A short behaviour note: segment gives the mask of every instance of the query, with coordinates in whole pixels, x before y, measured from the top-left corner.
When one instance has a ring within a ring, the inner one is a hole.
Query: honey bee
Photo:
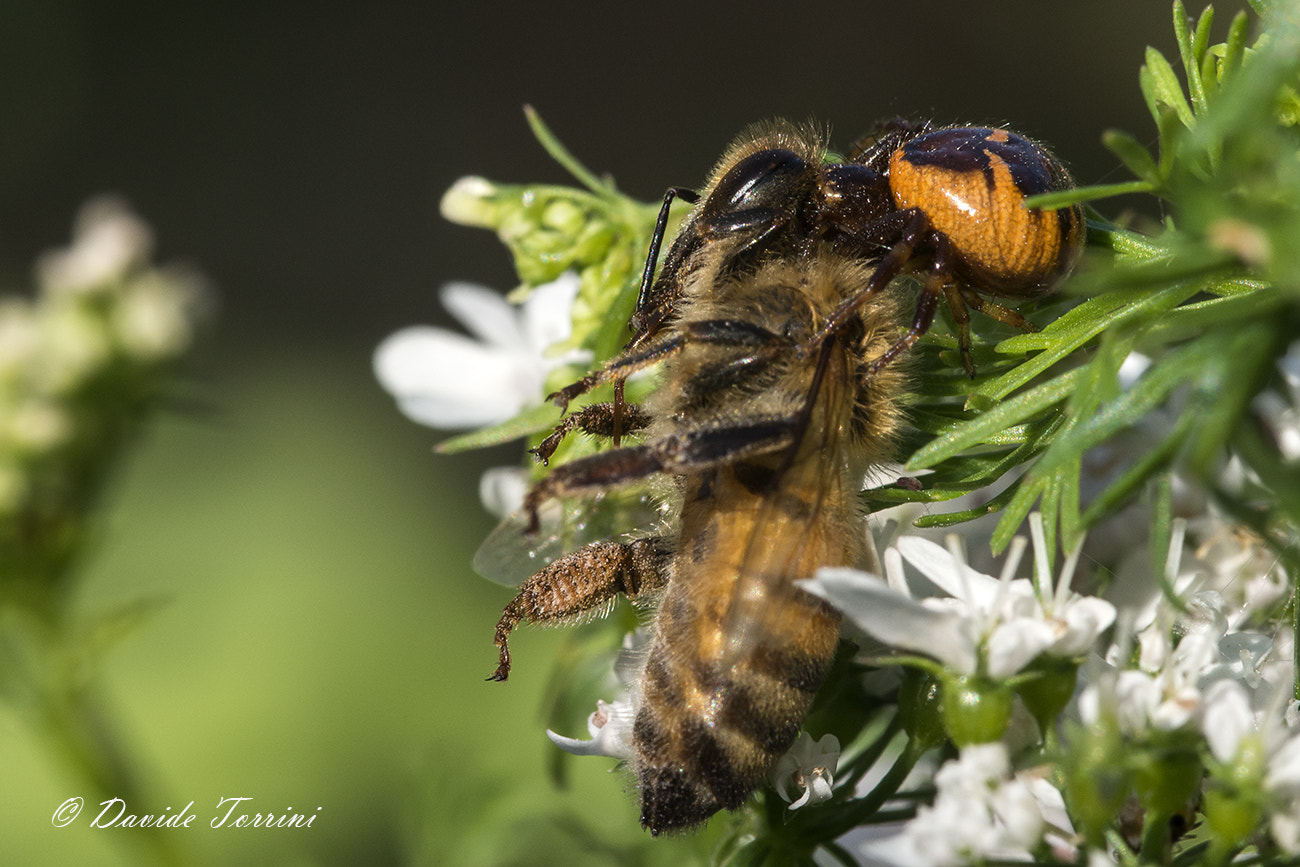
[[[907,365],[899,359],[930,324],[940,297],[952,307],[967,368],[971,368],[966,306],[1025,327],[1022,316],[983,299],[980,293],[1022,298],[1041,296],[1074,264],[1082,238],[1080,210],[1045,212],[1021,208],[1025,196],[1069,186],[1068,174],[1043,148],[1005,130],[970,127],[944,128],[893,120],[854,147],[847,162],[827,163],[823,135],[782,122],[751,128],[726,151],[700,196],[677,188],[668,191],[646,267],[630,342],[623,353],[553,397],[562,407],[592,388],[658,364],[662,382],[642,405],[599,402],[568,416],[534,452],[543,460],[575,429],[604,438],[636,433],[641,441],[562,464],[531,488],[523,505],[534,528],[539,507],[555,498],[584,497],[658,477],[670,515],[665,532],[594,542],[557,559],[525,581],[496,624],[499,665],[489,680],[505,681],[512,667],[507,638],[519,623],[558,624],[608,609],[618,594],[655,607],[653,633],[634,692],[633,759],[643,826],[653,834],[691,828],[720,810],[740,808],[793,743],[835,655],[841,619],[833,608],[795,585],[822,566],[864,565],[866,528],[857,497],[868,469],[890,458],[903,423]],[[925,272],[919,302],[908,326],[897,293],[882,291],[908,267]],[[697,202],[653,277],[670,203],[678,197]]]

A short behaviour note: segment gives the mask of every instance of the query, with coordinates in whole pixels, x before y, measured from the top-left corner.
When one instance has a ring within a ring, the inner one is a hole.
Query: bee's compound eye
[[[750,208],[770,206],[784,202],[810,183],[809,166],[801,157],[788,150],[776,148],[762,150],[749,155],[738,161],[721,177],[711,191],[707,203],[709,209],[723,213],[739,211]]]
[[[980,290],[1001,295],[1029,298],[1044,294],[1071,269],[1083,243],[1083,214],[1078,205],[1053,211],[1024,209],[1023,202],[1030,195],[1071,188],[1070,176],[1055,158],[1042,147],[1007,130],[976,127],[957,127],[932,131],[910,140],[894,151],[890,159],[889,182],[895,204],[899,209],[916,208],[924,213],[933,229],[947,236],[962,268]]]

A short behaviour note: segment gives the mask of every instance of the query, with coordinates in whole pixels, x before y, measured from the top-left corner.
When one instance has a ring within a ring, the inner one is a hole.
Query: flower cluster
[[[37,265],[38,286],[34,297],[0,297],[0,580],[29,580],[39,583],[58,573],[73,544],[112,456],[162,384],[162,373],[190,348],[203,308],[203,292],[196,275],[182,268],[160,268],[151,264],[152,234],[118,199],[104,198],[88,203],[77,218],[71,247],[45,254]]]

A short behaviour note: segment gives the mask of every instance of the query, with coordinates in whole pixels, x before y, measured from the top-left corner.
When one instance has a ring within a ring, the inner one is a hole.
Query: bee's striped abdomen
[[[777,759],[790,748],[831,663],[838,638],[839,619],[832,609],[786,580],[766,586],[762,618],[740,654],[728,645],[727,617],[757,516],[757,498],[734,497],[719,501],[738,508],[719,508],[718,500],[701,513],[698,538],[710,540],[703,546],[682,545],[676,575],[661,603],[640,686],[640,701],[633,731],[644,827],[656,833],[693,826],[721,809],[736,809],[761,784]],[[819,566],[832,559],[815,538],[804,556]],[[782,545],[780,528],[793,525],[778,520],[770,528],[769,544]],[[684,532],[692,527],[689,507],[683,517]],[[690,581],[692,574],[711,576],[708,581]]]

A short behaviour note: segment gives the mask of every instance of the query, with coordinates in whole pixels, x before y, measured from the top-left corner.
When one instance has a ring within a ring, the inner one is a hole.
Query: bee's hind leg
[[[499,650],[499,664],[488,680],[505,682],[512,667],[507,638],[520,622],[555,625],[605,613],[620,592],[633,600],[643,593],[658,591],[667,581],[666,568],[669,558],[669,547],[661,537],[649,537],[626,543],[610,541],[593,543],[556,560],[529,578],[520,586],[519,593],[505,608],[496,626],[494,641]]]
[[[564,418],[545,439],[529,452],[539,461],[545,465],[566,436],[574,430],[580,430],[590,435],[612,439],[621,434],[631,433],[645,428],[649,424],[650,418],[638,404],[620,404],[616,401],[590,405]]]

